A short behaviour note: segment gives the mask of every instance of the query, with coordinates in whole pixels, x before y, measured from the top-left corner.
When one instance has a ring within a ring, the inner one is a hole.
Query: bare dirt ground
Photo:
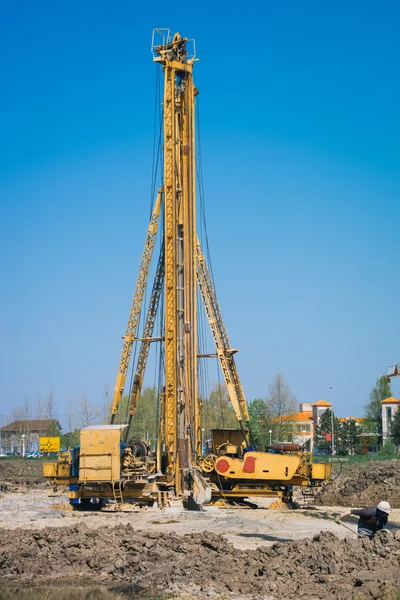
[[[348,465],[344,463],[343,473],[334,481],[323,485],[316,498],[318,505],[343,505],[355,507],[362,505],[375,505],[381,500],[387,500],[394,508],[400,508],[400,459],[381,461],[371,461],[361,465]]]
[[[66,496],[53,494],[50,490],[32,490],[26,493],[5,494],[0,500],[0,528],[5,529],[17,529],[32,530],[74,526],[82,521],[93,530],[106,526],[113,527],[130,524],[136,528],[148,531],[183,534],[190,533],[199,533],[206,530],[224,536],[238,549],[254,549],[261,545],[271,545],[277,542],[293,541],[313,536],[322,530],[331,532],[341,538],[351,536],[351,532],[337,525],[333,518],[345,509],[341,508],[308,508],[296,510],[279,510],[205,507],[204,511],[194,512],[171,508],[164,511],[154,508],[131,513],[81,512],[73,512],[69,510],[59,510],[59,506],[68,508]],[[400,525],[400,509],[395,517]],[[350,521],[347,525],[356,529]]]
[[[9,458],[0,458],[0,492],[15,492],[22,491],[28,488],[46,488],[50,486],[47,481],[43,476],[43,460],[37,459]]]
[[[186,512],[177,507],[161,511],[156,508],[127,513],[72,512],[63,493],[54,493],[41,477],[42,461],[0,461],[0,600],[15,598],[22,600],[114,600],[118,598],[142,600],[178,599],[195,600],[210,598],[217,600],[288,600],[302,598],[313,600],[360,600],[373,599],[398,600],[400,587],[400,461],[371,462],[361,466],[347,466],[337,480],[320,491],[317,501],[326,506],[305,507],[295,510],[281,510],[207,507],[202,512]],[[357,518],[350,518],[345,523],[351,530],[336,524],[333,519],[347,507],[374,504],[383,498],[398,508],[390,515],[389,532],[379,532],[374,541],[357,539],[356,530]]]
[[[0,501],[0,600],[7,600],[17,584],[21,588],[18,598],[36,598],[31,586],[62,585],[63,594],[71,583],[100,586],[97,598],[115,597],[146,599],[164,598],[199,599],[318,599],[396,599],[396,588],[400,588],[400,510],[393,511],[390,520],[390,531],[379,533],[374,541],[362,540],[333,521],[333,516],[343,511],[343,507],[320,507],[316,509],[284,510],[219,509],[211,507],[201,512],[184,512],[178,509],[163,511],[155,509],[131,513],[85,513],[57,510],[65,501],[64,496],[53,496],[49,490],[32,490],[25,494],[4,494]],[[71,596],[62,596],[58,590],[56,598],[91,598],[93,591],[92,586]],[[355,531],[356,520],[345,523]],[[30,594],[24,597],[23,588]]]

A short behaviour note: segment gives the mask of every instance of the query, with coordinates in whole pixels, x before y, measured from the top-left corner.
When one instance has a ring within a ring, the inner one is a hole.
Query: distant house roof
[[[312,420],[312,411],[303,411],[299,412],[286,415],[272,419],[274,421],[297,422],[306,422],[310,420]]]
[[[313,406],[320,407],[318,406],[325,407],[331,407],[332,405],[332,404],[322,399],[312,404],[312,406]]]
[[[112,425],[94,425],[88,426],[82,429],[83,430],[121,430],[129,426],[126,424],[114,424]]]
[[[33,420],[17,420],[2,427],[1,430],[2,432],[27,430],[34,431],[46,431],[54,422],[61,431],[61,425],[57,419],[37,419]]]
[[[360,417],[347,416],[345,417],[339,418],[337,419],[341,422],[346,422],[352,420],[358,423],[361,423],[365,421],[367,419]]]
[[[394,397],[390,397],[384,400],[380,402],[383,404],[400,404],[400,400]]]

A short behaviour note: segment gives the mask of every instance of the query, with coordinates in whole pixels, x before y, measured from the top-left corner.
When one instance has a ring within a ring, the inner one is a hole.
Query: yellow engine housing
[[[264,452],[247,452],[241,458],[225,455],[218,457],[215,462],[215,468],[216,472],[219,476],[229,480],[240,480],[280,482],[281,485],[311,485],[313,480],[317,486],[319,482],[326,479],[330,476],[330,464],[312,464],[310,453],[285,454]]]

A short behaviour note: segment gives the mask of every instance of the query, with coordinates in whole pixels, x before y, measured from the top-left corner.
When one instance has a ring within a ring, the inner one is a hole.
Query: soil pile
[[[7,588],[13,580],[18,583],[33,581],[37,584],[63,579],[77,583],[81,576],[87,581],[112,583],[115,589],[136,594],[150,593],[162,597],[177,598],[183,591],[191,594],[192,598],[218,597],[229,598],[231,594],[259,599],[269,597],[280,599],[337,600],[384,598],[390,600],[396,598],[395,587],[400,585],[400,532],[379,532],[375,539],[340,540],[330,533],[321,533],[312,539],[280,544],[246,552],[236,549],[222,537],[209,532],[181,536],[169,533],[135,531],[130,525],[92,530],[82,523],[73,527],[42,530],[3,530],[1,536],[0,563],[0,582]]]
[[[41,488],[47,486],[47,481],[43,476],[43,461],[35,459],[26,459],[18,458],[14,459],[4,458],[0,458],[0,489],[4,492],[17,492],[22,490],[27,487]]]
[[[400,460],[394,459],[380,462],[372,461],[361,467],[356,465],[346,466],[345,471],[334,481],[325,483],[315,496],[316,504],[328,506],[338,506],[355,507],[376,505],[380,500],[387,500],[393,508],[400,508]]]

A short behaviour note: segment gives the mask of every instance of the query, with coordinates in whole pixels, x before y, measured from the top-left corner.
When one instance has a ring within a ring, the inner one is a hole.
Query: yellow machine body
[[[71,465],[70,457],[70,453],[59,453],[57,463],[44,463],[43,468],[43,473],[45,477],[49,477],[66,478],[70,477]]]
[[[81,431],[80,440],[79,467],[79,482],[100,482],[105,481],[113,483],[121,479],[121,432],[125,427],[125,425],[108,425],[104,426],[87,427]]]
[[[312,454],[299,448],[296,444],[287,444],[277,445],[281,449],[262,452],[248,450],[248,443],[243,441],[243,432],[239,430],[227,429],[215,429],[211,431],[213,453],[203,458],[202,467],[213,487],[212,496],[216,500],[221,497],[226,500],[232,499],[236,500],[248,497],[279,497],[289,504],[293,499],[293,487],[298,486],[304,488],[315,488],[321,485],[322,481],[330,478],[331,470],[331,464],[313,464]],[[313,495],[311,490],[305,495]],[[285,451],[285,446],[290,449]]]
[[[312,469],[311,473],[312,479],[316,481],[321,483],[325,480],[330,479],[331,475],[331,463],[312,463]]]
[[[58,485],[67,485],[75,482],[78,478],[72,476],[72,471],[71,467],[72,461],[71,452],[61,452],[58,454],[58,458],[57,462],[48,462],[44,463],[43,468],[43,475],[47,478]]]
[[[324,464],[314,465],[311,461],[311,456],[309,453],[295,454],[275,454],[267,452],[247,452],[243,458],[237,458],[225,455],[217,458],[215,462],[215,470],[218,475],[228,480],[245,480],[278,482],[282,485],[300,485],[309,484],[311,480],[315,480],[326,479],[327,474],[330,473],[330,465]]]
[[[243,458],[233,458],[229,456],[222,456],[217,459],[215,465],[216,473],[229,479],[273,480],[288,483],[292,481],[301,463],[300,457],[295,455],[276,455],[263,452],[247,452]]]
[[[74,484],[74,488],[69,493],[69,498],[82,503],[91,498],[118,502],[140,502],[147,504],[158,501],[161,506],[168,504],[171,497],[167,478],[149,481],[145,474],[154,470],[154,463],[150,459],[144,468],[141,460],[132,458],[121,441],[125,425],[111,425],[85,428],[81,431],[80,446],[76,456],[75,475],[73,475],[72,454],[67,452],[59,453],[58,463],[45,463],[44,468],[44,475],[58,485]],[[221,430],[212,431],[215,453],[202,459],[203,473],[210,486],[212,499],[217,502],[221,499],[242,500],[248,497],[279,497],[290,504],[293,495],[292,490],[293,486],[314,488],[330,477],[331,464],[314,464],[310,452],[267,452],[245,451],[241,430]],[[204,497],[204,488],[201,479],[194,484],[199,486],[196,497]]]

